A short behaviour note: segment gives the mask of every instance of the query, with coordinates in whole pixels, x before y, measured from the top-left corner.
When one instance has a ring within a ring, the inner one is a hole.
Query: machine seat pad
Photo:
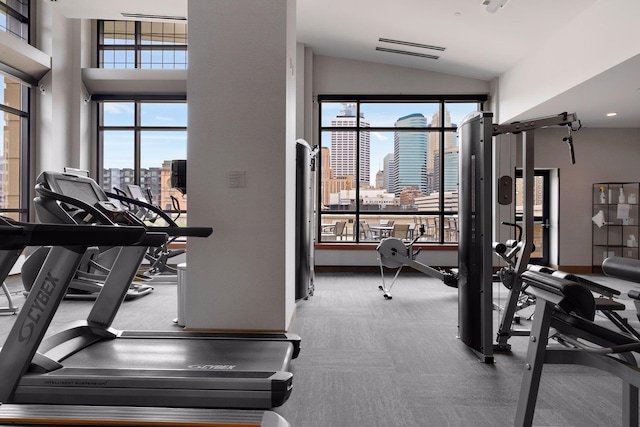
[[[625,304],[619,302],[609,298],[603,297],[595,297],[596,310],[618,311],[622,311],[626,309]]]
[[[566,313],[574,312],[580,316],[590,320],[594,319],[596,307],[594,298],[591,292],[584,286],[574,282],[547,274],[534,271],[525,271],[522,275],[522,280],[531,286],[562,296],[562,301],[558,304]]]
[[[640,260],[630,258],[614,257],[608,257],[603,261],[602,266],[603,273],[607,276],[625,280],[633,282],[640,283]]]

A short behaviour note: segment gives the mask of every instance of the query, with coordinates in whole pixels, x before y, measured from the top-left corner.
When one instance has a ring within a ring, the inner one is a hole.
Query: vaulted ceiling
[[[591,127],[640,127],[640,45],[636,32],[615,18],[624,15],[624,7],[633,8],[629,12],[636,15],[640,8],[634,4],[638,0],[511,0],[494,13],[489,13],[480,0],[296,0],[298,41],[312,48],[315,54],[408,67],[497,82],[508,81],[511,75],[524,75],[521,69],[528,67],[534,74],[541,65],[555,72],[538,83],[541,87],[556,77],[567,82],[519,114],[535,117],[566,111],[575,111],[583,122]],[[123,19],[122,13],[139,13],[187,18],[188,0],[56,0],[54,5],[68,18]],[[615,13],[611,17],[603,16],[594,22],[595,8],[605,8]],[[533,75],[522,83],[532,87],[537,83]],[[604,50],[591,38],[597,36],[603,39]],[[616,117],[606,117],[606,112],[618,112]],[[580,73],[590,67],[590,75]],[[570,80],[571,73],[581,77]],[[607,47],[609,37],[615,42]],[[544,55],[545,50],[553,55]]]

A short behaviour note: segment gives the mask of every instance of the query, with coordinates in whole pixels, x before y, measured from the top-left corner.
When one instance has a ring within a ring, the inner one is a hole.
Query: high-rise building
[[[393,179],[394,183],[394,192],[398,197],[404,187],[418,187],[423,194],[428,194],[427,167],[428,157],[428,138],[427,133],[424,129],[427,124],[426,118],[420,113],[415,113],[399,118],[394,125],[397,127],[416,127],[422,129],[416,132],[408,131],[396,131],[394,135],[394,159],[395,171]]]
[[[370,132],[366,131],[360,132],[360,139],[359,143],[360,157],[359,166],[356,161],[358,145],[357,134],[353,129],[348,131],[331,131],[331,157],[330,166],[333,171],[335,177],[357,176],[358,168],[360,173],[359,178],[361,185],[370,186]],[[358,124],[357,109],[356,103],[345,103],[340,115],[331,120],[331,127],[356,127]],[[360,113],[359,122],[360,127],[370,127],[370,122]]]
[[[327,147],[323,147],[320,154],[321,162],[320,168],[321,172],[321,202],[323,207],[328,207],[332,206],[332,195],[340,192],[341,191],[349,191],[354,189],[355,177],[354,175],[341,176],[336,176],[331,167],[331,152]]]
[[[384,177],[383,184],[382,188],[386,189],[390,193],[395,193],[395,184],[394,180],[395,172],[394,153],[390,153],[384,157],[383,162],[383,173]]]

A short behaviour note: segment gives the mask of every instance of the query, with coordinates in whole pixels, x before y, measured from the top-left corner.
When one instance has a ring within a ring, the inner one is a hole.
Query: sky
[[[187,137],[187,132],[183,130],[173,131],[142,131],[141,140],[141,168],[161,167],[164,160],[186,159]],[[104,131],[104,138],[104,168],[133,168],[134,158],[133,131]],[[141,103],[141,126],[187,126],[187,103]],[[126,102],[104,102],[104,126],[134,126],[134,103]]]

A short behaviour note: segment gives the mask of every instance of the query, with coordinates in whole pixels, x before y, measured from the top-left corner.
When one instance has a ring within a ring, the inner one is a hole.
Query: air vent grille
[[[180,16],[156,15],[154,15],[135,13],[121,13],[122,17],[141,19],[152,19],[173,20],[186,21],[187,19],[186,17]]]
[[[381,47],[376,47],[376,50],[379,51],[398,54],[406,55],[424,58],[431,59],[439,59],[439,56],[421,53],[415,52],[406,51],[402,50],[392,49]]]
[[[440,51],[445,51],[445,47],[430,45],[423,44],[405,41],[383,38],[379,38],[380,42],[396,44],[426,49]]]

